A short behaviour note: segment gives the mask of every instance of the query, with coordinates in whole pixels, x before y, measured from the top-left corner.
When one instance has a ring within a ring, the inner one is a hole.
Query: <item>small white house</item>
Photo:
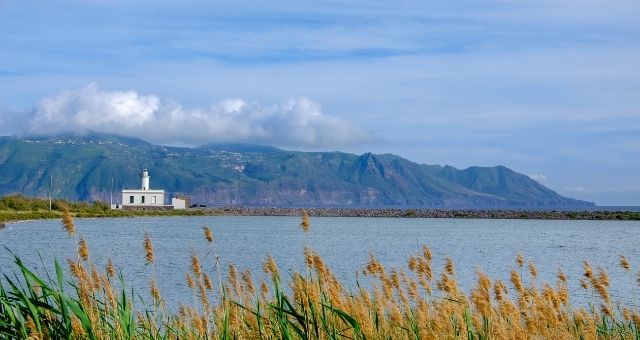
[[[144,169],[140,174],[141,182],[141,189],[122,189],[122,207],[124,208],[128,207],[133,208],[156,207],[163,207],[165,204],[165,194],[164,190],[154,190],[150,189],[150,178],[148,170]]]
[[[176,209],[185,209],[190,207],[190,198],[185,196],[177,196],[172,198],[172,206]]]

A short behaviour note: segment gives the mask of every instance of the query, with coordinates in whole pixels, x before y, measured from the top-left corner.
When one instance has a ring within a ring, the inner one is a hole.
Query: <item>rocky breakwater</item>
[[[559,220],[640,220],[640,212],[622,211],[562,211],[556,210],[552,211],[532,210],[460,210],[424,209],[376,208],[290,208],[270,207],[219,207],[206,209],[209,214],[232,216],[299,216],[304,209],[312,216],[327,217],[386,217],[409,218],[469,218],[492,219],[536,219]]]

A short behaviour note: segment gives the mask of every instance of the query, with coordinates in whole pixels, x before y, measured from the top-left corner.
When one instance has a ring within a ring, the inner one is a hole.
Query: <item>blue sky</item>
[[[640,23],[640,1],[550,1],[345,1],[337,2],[267,1],[120,1],[98,0],[44,2],[0,0],[0,134],[58,133],[67,129],[75,131],[99,130],[139,136],[157,143],[187,145],[210,141],[256,142],[303,150],[333,150],[398,154],[417,162],[460,167],[504,165],[531,176],[560,193],[604,205],[640,205]]]

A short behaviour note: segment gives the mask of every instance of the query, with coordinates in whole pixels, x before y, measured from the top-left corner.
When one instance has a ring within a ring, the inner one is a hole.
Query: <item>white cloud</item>
[[[100,89],[96,84],[90,84],[77,90],[65,91],[43,99],[31,110],[20,113],[24,122],[19,131],[27,135],[52,135],[69,132],[84,133],[89,131],[118,134],[135,137],[157,143],[191,145],[213,142],[246,142],[304,148],[346,146],[374,141],[373,135],[350,121],[334,116],[324,114],[319,104],[305,97],[290,98],[276,105],[266,106],[236,98],[221,100],[204,109],[187,109],[175,102],[161,100],[158,96],[140,94],[135,91],[108,91]],[[5,130],[5,125],[1,119],[0,129]],[[0,113],[0,119],[8,115]]]
[[[547,178],[547,176],[543,174],[528,174],[528,178],[529,177],[534,180],[538,182],[542,182],[546,180]]]

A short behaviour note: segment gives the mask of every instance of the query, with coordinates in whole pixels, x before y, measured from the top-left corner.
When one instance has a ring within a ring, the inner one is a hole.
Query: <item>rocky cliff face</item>
[[[19,193],[26,195],[45,197],[49,189],[50,175],[54,180],[53,190],[56,197],[86,200],[109,200],[113,178],[114,197],[119,198],[121,188],[135,188],[139,186],[138,173],[143,167],[151,170],[151,188],[163,188],[171,194],[191,195],[193,202],[209,205],[301,206],[386,206],[545,207],[587,206],[591,203],[563,197],[526,176],[502,167],[473,167],[462,170],[451,167],[417,164],[394,155],[376,155],[369,153],[360,156],[337,152],[291,152],[268,147],[237,144],[216,144],[193,148],[178,148],[153,145],[140,140],[115,136],[90,134],[85,136],[61,136],[49,138],[26,138],[0,137],[0,194]]]

